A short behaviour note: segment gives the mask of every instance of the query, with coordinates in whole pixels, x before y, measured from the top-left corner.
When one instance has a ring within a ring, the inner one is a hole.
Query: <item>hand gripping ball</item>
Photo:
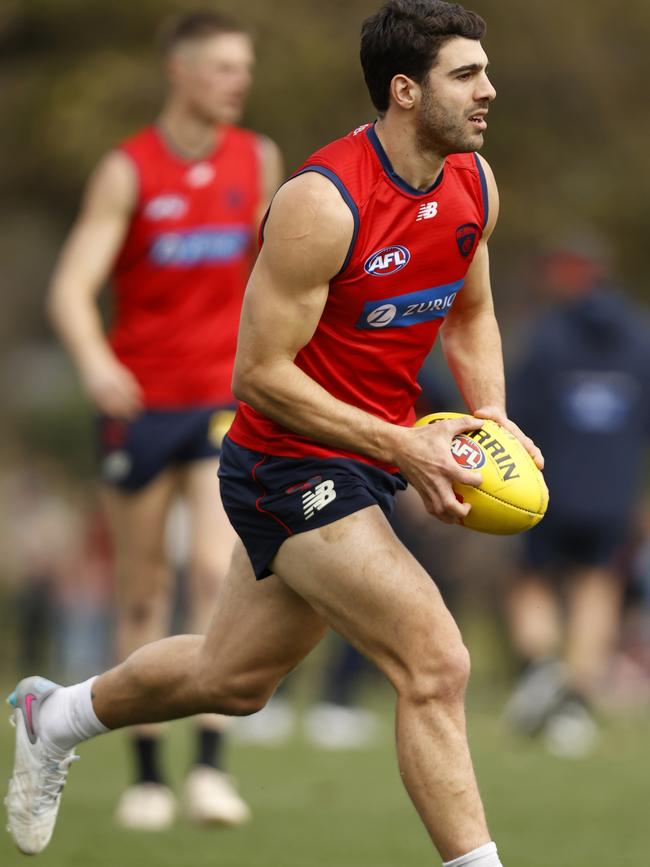
[[[462,522],[463,526],[481,532],[500,535],[514,534],[530,529],[542,519],[547,509],[549,494],[542,474],[522,444],[516,437],[494,421],[484,420],[481,429],[456,435],[451,444],[452,456],[465,469],[480,470],[483,483],[477,488],[455,482],[453,488],[459,500],[471,504],[471,510]],[[422,426],[442,420],[461,417],[460,413],[447,412],[430,414],[418,420],[415,426]]]

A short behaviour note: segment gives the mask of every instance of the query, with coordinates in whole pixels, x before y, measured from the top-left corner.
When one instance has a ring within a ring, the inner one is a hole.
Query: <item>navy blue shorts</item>
[[[101,415],[97,421],[100,473],[103,482],[129,492],[134,492],[143,488],[167,467],[219,456],[223,438],[234,417],[234,409],[230,407],[185,408],[177,410],[146,410],[133,421],[128,422]]]
[[[621,551],[628,539],[629,527],[618,520],[590,522],[586,521],[574,522],[554,518],[550,513],[536,526],[522,536],[524,565],[531,569],[557,569],[585,566],[610,566]]]
[[[353,459],[335,458],[292,458],[272,456],[248,450],[224,437],[219,472],[221,499],[230,521],[245,546],[258,580],[272,574],[269,565],[282,544],[289,536],[324,526],[369,506],[378,505],[387,517],[392,513],[396,491],[407,488],[403,477]]]

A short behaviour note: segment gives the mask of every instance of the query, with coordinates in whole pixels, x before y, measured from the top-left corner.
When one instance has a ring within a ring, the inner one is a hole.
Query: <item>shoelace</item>
[[[33,810],[34,814],[39,815],[52,808],[57,802],[64,787],[69,767],[73,762],[77,761],[80,757],[74,753],[58,761],[54,760],[50,762],[43,776],[43,782],[40,790],[34,801],[34,806]]]

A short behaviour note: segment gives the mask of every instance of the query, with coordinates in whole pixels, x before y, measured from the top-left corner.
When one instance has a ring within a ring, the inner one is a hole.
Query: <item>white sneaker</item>
[[[565,666],[557,660],[550,659],[531,664],[519,679],[515,688],[506,705],[504,712],[504,719],[509,728],[523,735],[534,736],[540,733],[546,722],[565,698],[567,690]]]
[[[313,744],[322,748],[334,750],[343,749],[358,749],[369,745],[376,738],[379,726],[377,716],[373,713],[365,709],[328,703],[319,703],[308,710],[304,719],[304,730],[306,738]]]
[[[38,722],[42,701],[60,686],[40,677],[34,676],[21,680],[7,701],[14,709],[11,721],[16,730],[15,763],[5,802],[8,819],[8,830],[19,850],[25,854],[37,854],[46,847],[52,836],[69,767],[77,757],[73,750],[63,751],[44,744],[38,734]]]
[[[196,766],[189,773],[184,786],[183,797],[184,812],[189,820],[204,825],[238,826],[247,822],[251,816],[250,810],[237,791],[230,777],[224,773],[208,766]]]
[[[155,831],[161,831],[170,827],[175,819],[176,811],[176,800],[171,790],[165,785],[158,783],[139,783],[128,788],[122,793],[115,812],[114,819],[117,824],[123,828],[132,830]]]
[[[586,706],[577,699],[568,698],[548,720],[543,728],[543,741],[548,751],[557,757],[578,759],[583,758],[591,753],[596,746],[599,734],[597,725]]]
[[[232,731],[232,739],[241,743],[254,744],[265,746],[276,746],[286,742],[291,736],[295,727],[295,714],[290,702],[280,698],[273,698],[263,709],[249,716],[237,718]]]

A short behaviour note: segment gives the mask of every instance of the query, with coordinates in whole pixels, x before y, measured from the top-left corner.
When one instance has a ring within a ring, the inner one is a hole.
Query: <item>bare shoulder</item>
[[[315,172],[306,172],[293,178],[281,187],[274,198],[265,227],[263,252],[265,259],[282,260],[283,268],[287,267],[306,276],[309,272],[321,280],[329,280],[341,270],[349,251],[354,232],[354,222],[351,212],[333,183],[323,176]]]
[[[279,147],[275,141],[266,135],[257,133],[257,141],[258,147],[263,163],[271,163],[281,161],[281,152]]]
[[[266,205],[282,181],[284,174],[284,166],[281,152],[277,144],[270,138],[264,135],[257,134],[257,145],[263,178],[264,191],[267,200]]]
[[[494,174],[490,165],[484,157],[477,153],[476,155],[484,171],[488,192],[488,198],[489,204],[488,221],[484,233],[484,239],[489,237],[497,221],[499,210],[499,196],[498,189]]]
[[[133,209],[137,196],[138,181],[136,168],[128,155],[119,150],[113,150],[104,155],[96,165],[87,183],[85,195],[85,209],[115,210],[127,213]]]
[[[267,225],[269,230],[293,238],[316,234],[331,239],[350,239],[354,227],[354,223],[350,209],[333,183],[321,174],[314,171],[307,171],[291,179],[280,188],[274,198]]]

